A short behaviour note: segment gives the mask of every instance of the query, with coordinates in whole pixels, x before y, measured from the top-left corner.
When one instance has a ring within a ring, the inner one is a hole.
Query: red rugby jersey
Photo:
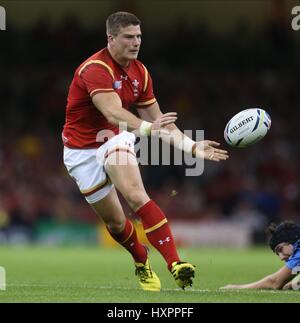
[[[128,109],[135,104],[139,108],[148,107],[156,101],[153,91],[152,80],[145,66],[137,60],[131,61],[129,67],[121,67],[111,56],[107,48],[105,48],[90,57],[77,68],[70,86],[67,100],[66,119],[62,134],[63,141],[64,145],[70,148],[82,149],[89,148],[96,148],[104,144],[96,141],[96,137],[99,131],[108,130],[112,130],[116,135],[120,130],[108,122],[104,116],[94,105],[92,101],[93,94],[108,92],[116,92],[121,99],[123,108]]]

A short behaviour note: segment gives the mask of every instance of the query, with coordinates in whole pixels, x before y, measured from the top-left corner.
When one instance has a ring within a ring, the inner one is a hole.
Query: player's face
[[[282,261],[287,261],[293,253],[293,245],[292,245],[288,243],[283,243],[285,242],[278,244],[275,249],[275,253],[277,254]]]
[[[126,27],[121,27],[119,32],[117,36],[109,36],[109,43],[115,54],[117,59],[122,62],[130,61],[136,59],[137,59],[141,43],[141,30],[139,25],[135,26],[131,25]]]

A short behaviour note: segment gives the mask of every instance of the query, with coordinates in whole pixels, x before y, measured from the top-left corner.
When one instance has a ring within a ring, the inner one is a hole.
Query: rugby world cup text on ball
[[[250,122],[253,121],[253,117],[251,116],[240,122],[235,126],[230,129],[230,133],[232,134],[233,133],[240,128]]]

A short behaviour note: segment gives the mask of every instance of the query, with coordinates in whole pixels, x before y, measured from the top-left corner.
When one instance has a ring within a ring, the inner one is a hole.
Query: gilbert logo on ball
[[[4,267],[0,267],[0,291],[3,290],[5,291],[6,289],[6,274],[5,269]]]
[[[6,12],[4,7],[0,6],[0,30],[6,30]]]
[[[230,146],[239,148],[243,148],[251,145],[261,140],[267,133],[270,129],[271,125],[271,119],[269,115],[265,110],[258,108],[253,108],[244,110],[235,115],[227,124],[224,131],[224,137],[226,141]]]

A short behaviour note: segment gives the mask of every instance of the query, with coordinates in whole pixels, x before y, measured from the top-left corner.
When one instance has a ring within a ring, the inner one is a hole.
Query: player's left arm
[[[161,139],[166,142],[181,150],[191,154],[196,157],[211,160],[218,162],[222,160],[226,160],[229,156],[227,151],[222,149],[217,148],[221,145],[217,142],[209,140],[205,140],[198,142],[194,141],[183,133],[173,122],[164,128],[169,131],[162,131],[158,134]],[[157,102],[156,102],[151,105],[145,108],[137,108],[138,113],[141,118],[142,119],[149,122],[152,122],[162,115],[163,115]]]

